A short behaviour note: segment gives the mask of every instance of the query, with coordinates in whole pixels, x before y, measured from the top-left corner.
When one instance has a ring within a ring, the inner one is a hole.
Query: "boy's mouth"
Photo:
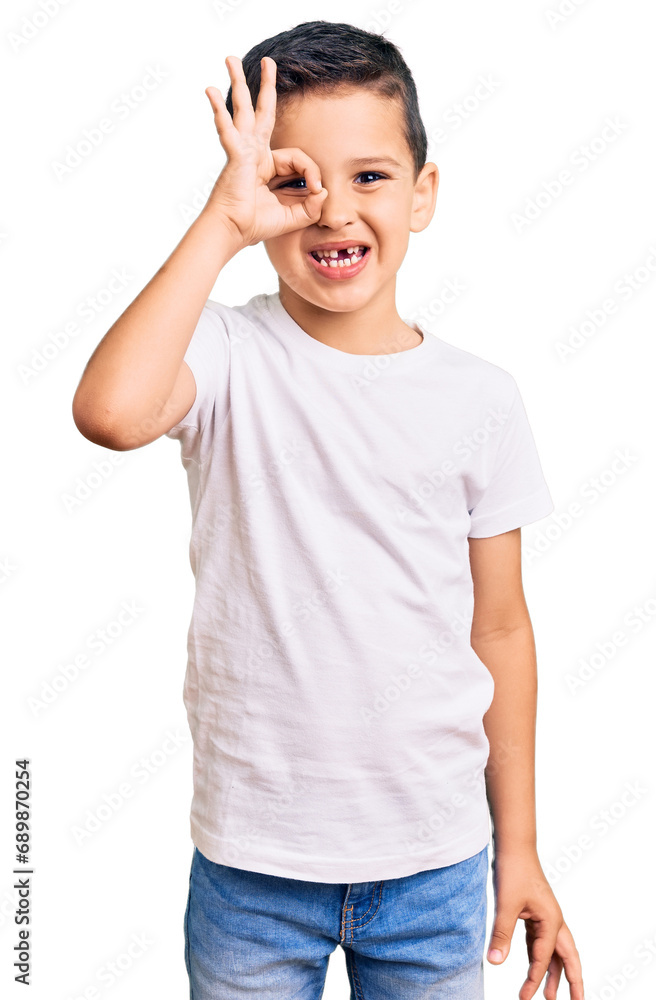
[[[334,278],[354,275],[362,269],[370,248],[364,245],[354,244],[338,249],[318,249],[309,251],[308,255],[313,263],[313,267],[321,272],[327,277]]]

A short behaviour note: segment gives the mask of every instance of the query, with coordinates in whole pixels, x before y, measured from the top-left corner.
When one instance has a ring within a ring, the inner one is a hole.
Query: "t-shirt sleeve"
[[[489,481],[477,503],[470,511],[471,526],[468,536],[472,538],[493,536],[536,521],[546,516],[555,509],[541,466],[535,442],[523,402],[516,383],[513,378],[513,394],[507,419],[503,426]]]
[[[196,396],[191,408],[179,422],[166,432],[166,437],[182,439],[191,432],[202,433],[206,427],[219,428],[227,415],[229,407],[229,389],[230,343],[225,322],[219,312],[205,305],[184,356],[184,360],[192,371],[196,385]]]

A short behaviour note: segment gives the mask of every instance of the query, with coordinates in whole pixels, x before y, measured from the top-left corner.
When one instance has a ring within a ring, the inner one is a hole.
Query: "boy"
[[[426,139],[411,73],[391,41],[346,24],[315,21],[295,26],[226,61],[232,82],[225,105],[215,87],[206,89],[227,161],[202,212],[158,273],[106,334],[86,367],[74,400],[74,422],[89,440],[119,450],[141,447],[163,434],[179,439],[192,502],[191,564],[197,582],[183,695],[194,742],[193,855],[185,923],[185,958],[193,1000],[251,995],[266,1000],[322,996],[329,954],[342,945],[354,1000],[417,1000],[421,997],[482,999],[490,804],[493,824],[496,912],[488,959],[504,961],[518,917],[525,920],[530,966],[519,1000],[533,998],[547,970],[546,998],[554,1000],[564,966],[572,1000],[584,1000],[579,954],[537,857],[534,796],[535,648],[521,583],[520,528],[554,510],[516,383],[506,371],[403,321],[395,307],[395,281],[412,233],[426,229],[434,213],[439,171],[426,160]],[[262,241],[279,278],[279,291],[231,308],[207,299],[224,264],[243,248]]]

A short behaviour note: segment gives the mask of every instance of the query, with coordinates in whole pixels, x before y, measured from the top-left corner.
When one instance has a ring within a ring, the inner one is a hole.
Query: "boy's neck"
[[[397,313],[393,287],[388,295],[384,290],[363,308],[347,312],[340,312],[324,309],[304,299],[281,281],[279,285],[279,296],[281,304],[290,316],[308,335],[330,347],[353,355],[382,355],[401,352],[419,346],[423,340],[423,335],[405,323]]]

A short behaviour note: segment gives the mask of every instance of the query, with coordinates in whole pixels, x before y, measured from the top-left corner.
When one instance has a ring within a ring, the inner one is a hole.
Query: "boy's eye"
[[[377,172],[363,172],[357,176],[361,177],[364,176],[368,177],[372,177],[376,179],[382,177],[384,177],[384,175]]]
[[[376,179],[386,176],[382,174],[377,172],[361,172],[357,177],[372,177]],[[305,178],[297,178],[291,181],[285,182],[278,187],[283,188],[290,186],[295,185],[301,182],[305,183]]]

